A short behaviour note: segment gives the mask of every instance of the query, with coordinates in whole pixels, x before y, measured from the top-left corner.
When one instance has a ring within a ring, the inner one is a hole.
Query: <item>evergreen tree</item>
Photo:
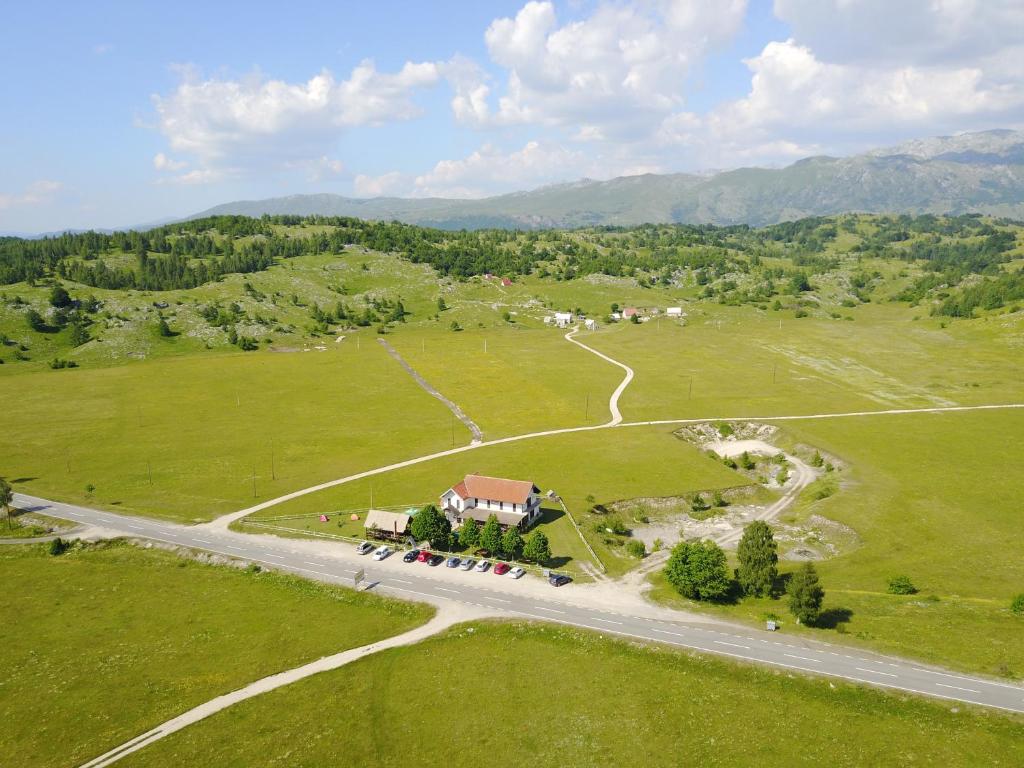
[[[480,541],[480,529],[476,519],[469,518],[464,521],[459,529],[458,536],[460,544],[465,547],[470,548],[477,546]]]
[[[763,521],[754,521],[747,526],[739,543],[737,553],[739,561],[738,576],[739,584],[745,594],[759,597],[771,594],[777,574],[777,547],[771,527]]]
[[[697,600],[720,600],[728,594],[730,583],[726,566],[725,554],[718,545],[711,541],[689,542],[684,541],[676,545],[673,549],[665,569],[666,579],[685,597]]]
[[[819,618],[825,590],[820,586],[816,570],[811,562],[805,562],[793,576],[788,586],[789,600],[789,611],[802,623],[806,625],[813,625]]]
[[[164,317],[159,317],[157,325],[157,331],[159,336],[166,338],[174,336],[174,334]]]
[[[511,525],[501,537],[501,551],[507,556],[515,560],[523,546],[523,539],[517,527]]]
[[[81,346],[91,340],[90,334],[84,324],[80,322],[71,323],[70,332],[70,342],[75,347]]]
[[[523,557],[539,564],[543,564],[548,561],[551,557],[549,542],[547,536],[541,531],[535,531],[530,535],[525,544],[523,550]]]
[[[479,542],[481,548],[486,550],[493,554],[501,549],[501,529],[496,516],[492,514],[488,518],[480,533]]]
[[[65,288],[58,284],[52,288],[50,296],[50,302],[52,306],[59,308],[63,308],[71,306],[73,303],[70,296]]]

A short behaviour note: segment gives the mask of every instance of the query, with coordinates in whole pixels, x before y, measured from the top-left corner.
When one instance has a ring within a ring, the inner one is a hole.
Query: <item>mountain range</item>
[[[655,223],[694,223],[763,225],[810,216],[848,212],[961,214],[970,211],[1024,220],[1024,131],[993,130],[952,136],[923,139],[847,157],[813,156],[778,169],[750,167],[707,174],[648,174],[598,181],[590,179],[479,199],[413,198],[383,197],[367,199],[330,194],[310,194],[222,204],[188,218],[226,214],[255,215],[274,214],[350,216],[373,220],[393,220],[448,229],[569,227]]]

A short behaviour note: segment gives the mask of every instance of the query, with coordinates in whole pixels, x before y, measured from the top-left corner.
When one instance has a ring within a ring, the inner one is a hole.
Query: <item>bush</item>
[[[731,586],[726,566],[725,554],[718,545],[711,541],[691,542],[684,541],[675,546],[664,571],[666,578],[680,594],[687,598],[697,600],[721,600],[727,597]]]
[[[1010,608],[1013,613],[1019,616],[1024,616],[1024,592],[1014,597],[1011,603]]]
[[[638,559],[644,558],[647,554],[645,545],[641,541],[635,540],[630,540],[625,546],[626,551],[629,555]]]
[[[913,584],[909,577],[905,575],[892,576],[888,581],[887,592],[895,595],[909,595],[917,593],[917,589]]]
[[[72,546],[71,542],[63,540],[61,537],[57,537],[50,542],[49,549],[49,554],[52,556],[59,556],[65,553]]]

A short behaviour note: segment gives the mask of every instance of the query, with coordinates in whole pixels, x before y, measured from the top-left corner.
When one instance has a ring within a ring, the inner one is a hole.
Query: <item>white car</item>
[[[374,545],[368,541],[364,541],[357,546],[357,554],[364,555],[370,552],[374,549]]]
[[[490,562],[487,560],[480,560],[475,566],[474,570],[478,572],[486,572],[490,566]]]
[[[522,568],[517,566],[512,568],[506,575],[511,578],[518,579],[525,575],[525,570]]]
[[[386,545],[382,545],[374,551],[372,558],[379,561],[387,558],[391,553],[392,555],[392,550]]]
[[[464,559],[459,567],[465,571],[470,571],[474,566],[477,562],[472,558]]]

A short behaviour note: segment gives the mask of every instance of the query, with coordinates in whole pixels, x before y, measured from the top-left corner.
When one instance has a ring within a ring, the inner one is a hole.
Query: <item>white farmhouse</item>
[[[522,530],[527,529],[540,519],[540,489],[531,481],[519,481],[469,474],[459,483],[450,488],[439,497],[442,510],[456,528],[467,519],[472,518],[481,524],[485,524],[490,515],[495,515],[503,530],[514,526]]]
[[[573,316],[571,312],[555,312],[555,324],[560,328],[565,328],[572,324]]]
[[[586,329],[591,331],[596,330],[598,325],[595,319],[589,318],[585,320],[585,325]]]
[[[666,310],[666,316],[671,317],[680,318],[684,316],[684,313],[681,307],[668,307]]]

